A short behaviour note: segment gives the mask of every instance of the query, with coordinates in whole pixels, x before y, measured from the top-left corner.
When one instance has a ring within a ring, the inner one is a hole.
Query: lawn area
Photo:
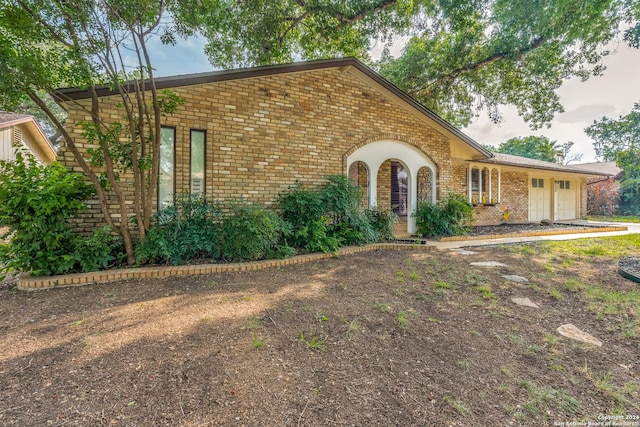
[[[610,216],[612,217],[604,216],[588,216],[587,219],[589,220],[596,221],[619,222],[640,223],[640,216]]]
[[[471,248],[476,254],[414,250],[369,252],[304,264],[244,273],[131,281],[27,293],[8,286],[0,288],[0,424],[6,426],[74,425],[167,426],[303,426],[352,425],[479,426],[502,425],[553,426],[563,422],[598,422],[602,416],[640,416],[640,287],[617,274],[615,262],[621,257],[640,253],[640,235]],[[568,322],[604,342],[601,347],[564,338],[555,329]],[[530,298],[539,308],[515,305],[511,298]],[[478,261],[498,261],[507,267],[470,266]],[[529,280],[522,283],[508,281],[502,275],[521,275]]]

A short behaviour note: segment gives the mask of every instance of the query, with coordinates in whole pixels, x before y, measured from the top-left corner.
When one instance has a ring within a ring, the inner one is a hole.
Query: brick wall
[[[176,194],[189,191],[189,141],[191,129],[206,130],[206,194],[213,198],[245,197],[254,201],[269,203],[282,191],[297,180],[307,184],[318,184],[324,175],[345,173],[345,160],[348,153],[370,142],[386,139],[404,141],[422,150],[438,167],[438,187],[446,186],[452,177],[449,139],[427,124],[426,120],[408,112],[352,74],[338,69],[325,69],[203,84],[176,88],[174,92],[185,99],[185,103],[176,114],[166,117],[164,124],[176,128]],[[69,104],[67,126],[84,154],[88,148],[77,125],[79,121],[90,119],[83,111]],[[117,107],[118,96],[101,98],[101,110],[114,120],[123,114]],[[103,222],[96,203],[79,219],[89,229]],[[60,161],[72,168],[79,169],[64,144],[57,155]],[[386,206],[383,185],[390,180],[379,176],[379,205]],[[133,201],[133,190],[125,185],[132,177],[123,176],[127,200]],[[111,194],[110,208],[116,212],[115,198]]]
[[[508,206],[510,213],[510,222],[517,223],[528,223],[528,172],[523,172],[502,170],[501,177],[501,203],[494,206],[489,206],[479,205],[474,208],[475,225],[489,225],[501,223],[504,209]],[[467,194],[467,164],[457,164],[453,166],[453,178],[451,187],[452,191]],[[492,196],[497,199],[497,172],[492,172]]]

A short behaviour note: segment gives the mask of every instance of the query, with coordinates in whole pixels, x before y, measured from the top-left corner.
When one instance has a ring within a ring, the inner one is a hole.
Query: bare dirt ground
[[[458,252],[378,251],[305,264],[246,273],[116,283],[27,293],[6,285],[0,289],[0,426],[332,426],[434,426],[561,425],[570,422],[598,422],[609,416],[640,427],[640,310],[634,296],[638,285],[616,274],[616,259],[595,243],[577,254],[560,253],[542,244],[472,249],[478,253],[464,256]],[[556,333],[556,328],[569,322],[603,341],[602,348],[570,340]],[[628,305],[604,306],[605,295],[632,295]],[[514,297],[530,298],[539,308],[520,306],[510,300]],[[469,266],[476,261],[499,261],[508,267]],[[501,277],[508,274],[524,276],[530,281],[516,284]],[[620,246],[620,255],[630,255],[631,249]]]

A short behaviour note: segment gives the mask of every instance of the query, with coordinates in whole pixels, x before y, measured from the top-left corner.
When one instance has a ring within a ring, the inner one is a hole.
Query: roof
[[[0,129],[12,127],[17,127],[21,129],[24,135],[28,135],[28,139],[22,139],[29,149],[33,152],[35,156],[45,164],[49,164],[54,161],[56,157],[56,153],[50,141],[42,129],[36,121],[33,116],[24,114],[0,111]]]
[[[608,162],[596,162],[580,164],[572,165],[568,167],[575,168],[587,168],[594,171],[600,172],[599,175],[604,176],[612,176],[617,179],[619,174],[620,175],[623,170],[617,166],[615,161],[610,161]]]
[[[569,173],[575,173],[593,176],[599,176],[604,174],[602,172],[591,168],[586,165],[565,165],[534,159],[513,155],[501,153],[493,153],[493,157],[482,160],[479,162],[521,167],[532,169],[553,171]]]
[[[454,135],[465,143],[469,145],[483,156],[491,157],[492,153],[458,129],[421,104],[363,63],[355,58],[351,57],[328,59],[248,68],[155,78],[155,82],[158,89],[163,89],[225,81],[316,70],[335,68],[345,68],[352,67],[388,91],[421,114],[429,118],[447,132]],[[90,98],[91,94],[89,90],[82,88],[64,88],[57,91],[56,100],[60,102]],[[114,95],[118,92],[105,85],[96,87],[96,93],[99,97]]]

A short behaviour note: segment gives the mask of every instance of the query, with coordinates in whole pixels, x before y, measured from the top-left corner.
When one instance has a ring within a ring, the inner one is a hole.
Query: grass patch
[[[526,418],[531,415],[537,416],[549,412],[553,409],[558,410],[564,414],[569,415],[573,415],[577,413],[580,408],[580,404],[576,398],[568,394],[562,390],[557,390],[550,387],[540,387],[529,381],[521,381],[520,384],[527,394],[527,400],[520,407],[516,414],[518,418]]]
[[[600,287],[592,287],[585,290],[585,295],[589,302],[589,309],[595,312],[598,318],[602,318],[606,315],[612,315],[621,317],[622,321],[619,327],[625,336],[632,338],[640,336],[640,290],[632,290],[627,292],[618,290],[611,290]]]
[[[588,220],[596,221],[617,222],[640,223],[640,216],[613,216],[609,217],[605,216],[587,216]]]
[[[457,412],[461,415],[468,415],[471,411],[466,406],[463,402],[460,401],[455,399],[450,395],[446,394],[443,398],[443,402],[449,405],[450,406]]]
[[[300,332],[300,333],[296,339],[299,342],[305,344],[309,348],[313,350],[326,351],[327,349],[325,342],[325,340],[313,335],[307,337],[304,332]]]

